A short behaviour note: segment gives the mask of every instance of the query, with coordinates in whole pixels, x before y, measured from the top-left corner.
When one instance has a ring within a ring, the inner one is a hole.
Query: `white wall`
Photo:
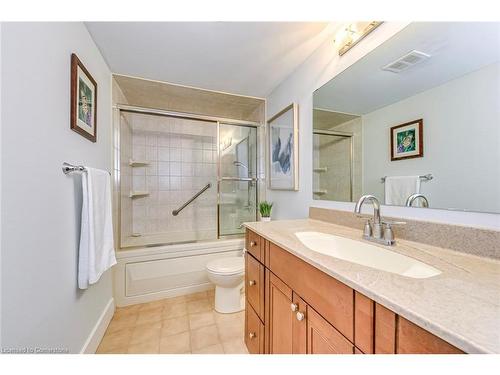
[[[111,170],[111,77],[109,69],[87,31],[83,23],[7,23],[2,25],[1,88],[2,92],[1,165],[2,190],[1,201],[2,291],[2,344],[4,348],[21,347],[60,348],[75,352],[80,351],[103,311],[112,298],[111,274],[106,272],[97,284],[84,291],[77,289],[77,268],[81,199],[80,176],[64,176],[60,165],[65,161]],[[98,83],[98,142],[94,144],[70,129],[70,58],[72,52],[76,53]]]
[[[291,102],[297,102],[299,106],[299,192],[267,190],[267,199],[274,202],[273,211],[273,217],[279,219],[307,217],[309,206],[339,209],[348,211],[353,210],[354,204],[349,203],[322,201],[312,201],[312,106],[313,92],[349,66],[405,27],[407,23],[386,22],[377,29],[356,46],[343,56],[339,57],[333,43],[333,38],[328,40],[317,50],[267,97],[267,114],[269,118]],[[500,229],[500,215],[457,212],[439,210],[397,207],[383,207],[382,213],[387,216],[396,216],[440,222],[444,222],[490,228]]]
[[[429,200],[431,207],[440,208],[456,208],[487,212],[500,212],[500,150],[497,146],[500,138],[500,88],[498,80],[500,69],[500,64],[496,63],[436,87],[367,114],[362,117],[363,125],[363,192],[373,194],[384,200],[384,184],[380,183],[380,177],[387,175],[394,176],[400,175],[433,173],[434,178],[431,182],[422,182],[421,191]],[[390,161],[390,144],[389,127],[423,117],[424,157],[397,161]]]

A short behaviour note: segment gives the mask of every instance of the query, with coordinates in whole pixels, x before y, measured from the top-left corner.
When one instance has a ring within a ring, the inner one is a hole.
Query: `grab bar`
[[[208,189],[211,187],[211,183],[209,183],[204,187],[197,193],[186,202],[180,207],[177,209],[172,211],[172,215],[175,216],[176,216],[185,208],[190,204],[203,193]]]

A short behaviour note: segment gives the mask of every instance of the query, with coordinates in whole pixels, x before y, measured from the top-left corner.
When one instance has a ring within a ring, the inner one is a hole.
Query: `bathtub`
[[[114,286],[115,302],[117,306],[124,306],[208,290],[215,287],[209,281],[205,269],[206,264],[213,259],[229,256],[242,256],[244,244],[244,239],[238,238],[170,245],[138,248],[129,250],[120,250],[116,252],[117,264],[114,268]]]

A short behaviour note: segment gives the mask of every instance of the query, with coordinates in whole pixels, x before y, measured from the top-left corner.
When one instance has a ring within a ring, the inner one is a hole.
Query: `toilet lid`
[[[244,271],[244,257],[229,257],[217,259],[207,263],[207,269],[212,272],[220,274],[232,274],[239,273]]]

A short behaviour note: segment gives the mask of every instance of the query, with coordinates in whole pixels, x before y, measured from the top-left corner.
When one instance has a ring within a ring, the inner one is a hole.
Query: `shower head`
[[[248,171],[248,167],[244,164],[238,161],[233,161],[233,165],[240,167],[243,167],[247,169]]]

